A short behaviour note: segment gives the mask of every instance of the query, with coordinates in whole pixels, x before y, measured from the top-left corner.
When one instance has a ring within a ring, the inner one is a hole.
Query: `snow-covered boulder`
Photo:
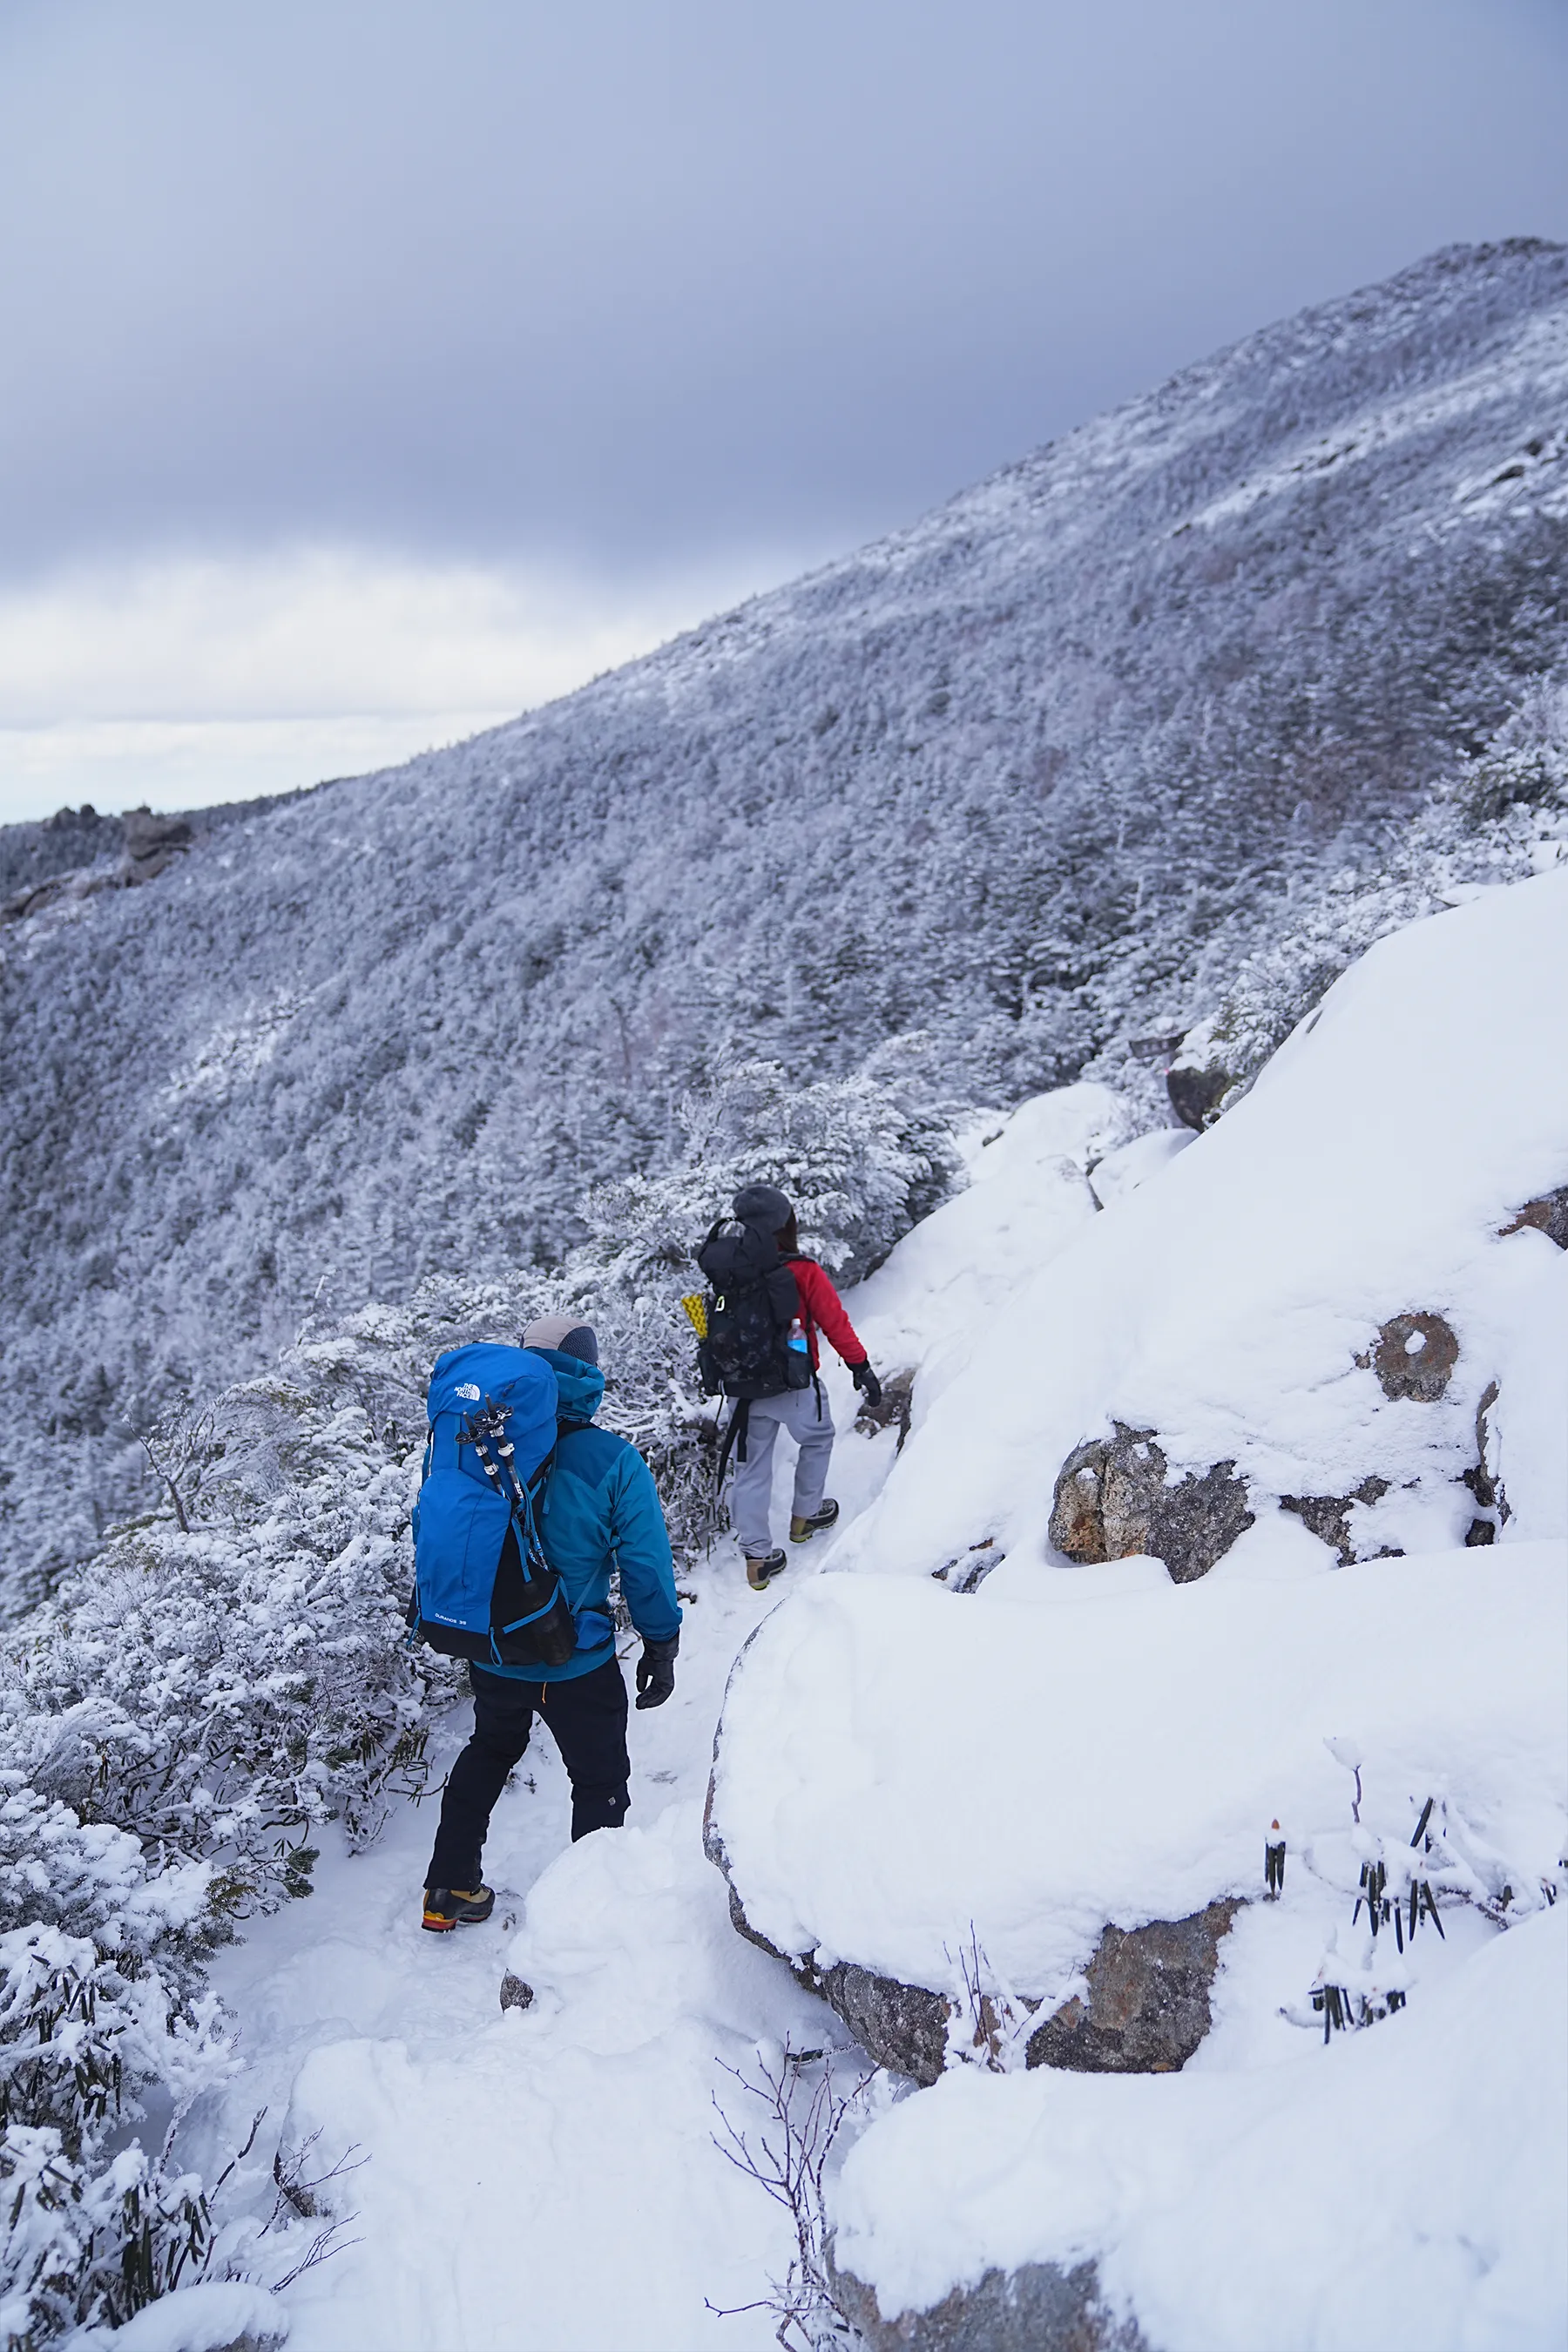
[[[979,1328],[956,1333],[917,1375],[914,1431],[877,1505],[839,1544],[838,1563],[927,1575],[989,1536],[1015,1576],[1062,1561],[1047,1533],[1060,1477],[1079,1447],[1115,1446],[1121,1431],[1160,1450],[1161,1490],[1105,1550],[1161,1548],[1164,1490],[1223,1471],[1246,1491],[1229,1533],[1255,1549],[1279,1540],[1281,1502],[1307,1527],[1342,1527],[1342,1552],[1360,1558],[1464,1543],[1476,1514],[1477,1415],[1489,1386],[1498,1383],[1496,1428],[1530,1419],[1527,1339],[1564,1258],[1540,1223],[1517,1223],[1520,1204],[1546,1199],[1568,1171],[1568,1090],[1562,1083],[1558,1007],[1568,994],[1568,872],[1552,872],[1410,926],[1374,947],[1334,985],[1232,1112],[1019,1277]],[[1536,1474],[1514,1468],[1534,1492],[1529,1533],[1562,1532],[1565,1517],[1560,1430]],[[1495,1533],[1524,1533],[1495,1511]],[[897,1281],[899,1252],[878,1282]]]
[[[1273,1818],[1321,1883],[1355,1888],[1351,1782],[1324,1742],[1352,1737],[1363,1750],[1362,1823],[1405,1850],[1424,1800],[1435,1792],[1450,1810],[1476,1901],[1495,1910],[1542,1904],[1568,1838],[1568,1745],[1563,1659],[1568,1649],[1568,1556],[1556,1541],[1365,1563],[1341,1574],[1226,1571],[1174,1587],[1157,1561],[1127,1561],[1051,1580],[1045,1598],[998,1598],[999,1573],[968,1601],[932,1583],[828,1574],[804,1587],[765,1621],[736,1664],[716,1744],[708,1842],[747,1930],[794,1963],[866,2040],[863,2021],[880,1994],[847,1971],[926,1994],[911,2073],[931,2079],[930,2034],[966,2007],[965,1969],[1017,2002],[1026,2059],[1117,2071],[1181,2065],[1202,2037],[1219,1934],[1211,1906],[1261,1895],[1264,1839]],[[1162,1936],[1208,1913],[1207,1945],[1159,1957]],[[1150,1958],[1138,1990],[1115,1946],[1133,1930],[1149,1937]],[[1106,2034],[1136,2024],[1137,2048],[1110,2049]],[[1160,1981],[1164,1967],[1188,1970],[1181,1987]]]
[[[834,2200],[839,2292],[878,2352],[985,2352],[1005,2345],[1107,2352],[1128,2344],[1253,2352],[1262,2344],[1355,2352],[1373,2344],[1436,2352],[1558,2346],[1568,2333],[1568,2145],[1560,2124],[1568,2095],[1568,1905],[1562,1904],[1477,1949],[1428,2000],[1345,2042],[1269,2066],[1107,2082],[1048,2073],[998,2077],[963,2067],[877,2120],[848,2153]]]

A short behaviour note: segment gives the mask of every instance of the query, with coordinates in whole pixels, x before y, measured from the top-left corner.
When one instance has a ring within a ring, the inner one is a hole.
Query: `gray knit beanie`
[[[538,1318],[527,1326],[521,1338],[523,1348],[567,1354],[595,1367],[599,1364],[596,1338],[592,1327],[571,1316],[556,1315]]]

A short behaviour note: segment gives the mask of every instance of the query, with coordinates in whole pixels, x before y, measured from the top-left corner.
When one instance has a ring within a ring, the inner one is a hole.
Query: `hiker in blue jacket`
[[[526,1748],[536,1714],[552,1730],[572,1781],[572,1840],[622,1823],[629,1805],[626,1690],[616,1655],[609,1608],[610,1570],[619,1568],[621,1592],[644,1646],[637,1670],[637,1708],[661,1706],[673,1692],[680,1620],[668,1537],[652,1474],[629,1441],[593,1424],[605,1386],[592,1328],[560,1315],[533,1322],[522,1332],[522,1347],[542,1352],[555,1374],[560,1396],[557,1444],[535,1518],[544,1550],[560,1578],[577,1627],[578,1648],[562,1666],[470,1666],[476,1727],[449,1775],[427,1876],[422,1925],[437,1932],[489,1918],[496,1897],[481,1880],[482,1852],[493,1805]]]

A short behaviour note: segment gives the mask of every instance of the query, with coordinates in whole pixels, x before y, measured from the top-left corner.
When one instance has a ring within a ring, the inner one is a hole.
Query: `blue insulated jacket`
[[[608,1611],[611,1570],[618,1564],[622,1592],[637,1632],[645,1640],[668,1640],[681,1622],[668,1538],[652,1473],[628,1440],[591,1424],[604,1394],[604,1372],[566,1353],[541,1349],[535,1352],[554,1370],[559,1387],[561,1426],[553,1462],[535,1517],[545,1552],[560,1577],[578,1627],[578,1649],[563,1666],[485,1666],[479,1671],[532,1683],[568,1679],[600,1667],[614,1656],[613,1630]]]

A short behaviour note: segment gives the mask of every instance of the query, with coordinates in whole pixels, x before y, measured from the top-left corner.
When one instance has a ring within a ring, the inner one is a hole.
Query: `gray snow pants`
[[[822,1503],[835,1436],[831,1409],[819,1382],[809,1388],[751,1401],[746,1460],[735,1464],[731,1518],[747,1558],[764,1558],[772,1548],[769,1517],[774,1445],[781,1426],[799,1446],[795,1475],[793,1510],[796,1516],[811,1516]]]

